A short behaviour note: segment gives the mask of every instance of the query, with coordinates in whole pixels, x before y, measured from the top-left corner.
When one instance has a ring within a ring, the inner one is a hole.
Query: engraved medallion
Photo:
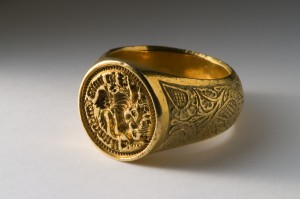
[[[80,94],[80,110],[85,129],[96,145],[105,152],[114,157],[119,158],[127,158],[131,156],[142,152],[148,145],[152,139],[156,123],[155,112],[153,102],[149,92],[142,80],[133,72],[126,67],[115,65],[109,65],[96,68],[89,73],[83,82]]]

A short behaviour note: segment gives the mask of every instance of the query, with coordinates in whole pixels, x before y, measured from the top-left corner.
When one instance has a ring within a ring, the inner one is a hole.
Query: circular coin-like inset
[[[136,155],[144,151],[149,144],[153,136],[156,122],[153,101],[147,88],[141,79],[132,71],[125,67],[117,65],[103,65],[95,68],[88,73],[82,83],[79,99],[80,113],[85,128],[90,137],[99,148],[111,156],[121,160],[127,160]]]

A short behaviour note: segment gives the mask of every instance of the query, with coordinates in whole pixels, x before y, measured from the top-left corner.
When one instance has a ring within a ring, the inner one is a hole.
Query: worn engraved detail
[[[104,151],[117,155],[130,155],[138,153],[146,148],[153,136],[156,119],[155,118],[155,113],[152,101],[148,91],[143,83],[136,75],[125,68],[117,66],[106,66],[108,67],[103,67],[94,72],[86,82],[84,93],[86,94],[82,99],[84,113],[83,113],[86,123],[85,127],[93,141]]]
[[[183,145],[212,137],[222,132],[230,127],[234,123],[238,116],[242,107],[243,99],[242,89],[239,81],[237,78],[235,84],[227,85],[219,85],[198,87],[186,86],[161,82],[161,85],[166,96],[168,102],[170,114],[170,123],[168,135],[166,139],[158,150],[162,150]]]

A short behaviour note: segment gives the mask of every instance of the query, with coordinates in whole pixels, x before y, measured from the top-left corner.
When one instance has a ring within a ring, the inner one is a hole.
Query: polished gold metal
[[[83,124],[89,136],[100,149],[113,158],[124,161],[132,161],[143,157],[147,154],[200,141],[215,136],[229,128],[236,120],[242,108],[243,102],[243,94],[241,82],[233,69],[225,63],[215,58],[191,51],[167,47],[153,46],[132,46],[113,49],[105,53],[87,73],[82,82],[79,94],[79,109]]]

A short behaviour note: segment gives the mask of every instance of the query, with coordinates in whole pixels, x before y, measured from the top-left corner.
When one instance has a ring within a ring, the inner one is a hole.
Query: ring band
[[[230,66],[215,58],[195,52],[175,48],[156,46],[131,46],[113,49],[106,52],[86,74],[81,84],[79,94],[79,109],[83,125],[89,136],[98,147],[112,158],[124,161],[132,161],[141,158],[150,153],[188,144],[207,139],[217,135],[229,128],[236,120],[242,108],[244,100],[242,86],[238,76]]]

